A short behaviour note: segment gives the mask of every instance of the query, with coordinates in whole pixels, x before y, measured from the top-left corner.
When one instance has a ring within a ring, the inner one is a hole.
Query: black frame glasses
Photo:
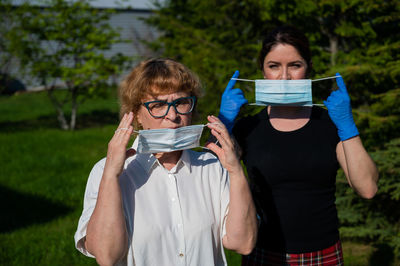
[[[193,111],[196,101],[196,97],[194,96],[190,96],[188,97],[183,97],[173,100],[175,101],[169,102],[161,100],[157,100],[153,101],[145,102],[143,104],[146,108],[151,116],[155,118],[160,118],[165,117],[168,113],[170,109],[171,106],[173,106],[177,114],[185,115],[190,113]],[[155,115],[152,113],[150,105],[154,104],[158,104],[156,103],[163,104],[167,104],[168,106],[164,115]],[[192,101],[191,107],[190,107],[189,111],[183,113],[178,111],[176,105],[176,104],[185,99],[191,99]]]

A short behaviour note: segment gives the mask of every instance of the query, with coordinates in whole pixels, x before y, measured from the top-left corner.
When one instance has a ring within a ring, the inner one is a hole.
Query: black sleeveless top
[[[256,115],[243,118],[236,123],[233,129],[233,133],[242,151],[242,158],[247,169],[253,196],[261,222],[258,236],[257,247],[279,252],[292,253],[302,253],[320,250],[335,244],[339,239],[337,211],[335,204],[335,183],[337,171],[339,167],[336,155],[336,146],[340,140],[337,134],[337,129],[330,119],[326,110],[313,106],[310,119],[301,129],[288,132],[284,132],[274,129],[270,123],[266,108]]]

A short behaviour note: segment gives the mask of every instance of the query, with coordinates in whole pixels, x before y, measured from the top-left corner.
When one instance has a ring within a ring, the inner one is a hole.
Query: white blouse
[[[120,184],[124,211],[130,243],[129,249],[126,259],[119,265],[153,265],[157,266],[168,265],[227,265],[221,238],[225,235],[225,220],[229,205],[229,179],[228,174],[215,156],[210,153],[185,150],[176,166],[169,171],[164,168],[152,154],[138,154],[126,160],[123,172],[120,177]],[[84,247],[84,241],[89,220],[95,207],[98,191],[104,168],[106,159],[102,159],[93,168],[89,177],[85,193],[83,210],[75,236],[76,248],[86,256],[93,257]]]

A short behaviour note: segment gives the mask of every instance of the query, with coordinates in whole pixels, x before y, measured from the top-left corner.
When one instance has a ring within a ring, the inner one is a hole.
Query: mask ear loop
[[[313,82],[321,81],[323,80],[334,79],[338,77],[341,77],[341,75],[337,75],[339,76],[335,76],[327,77],[318,79],[310,80]],[[324,106],[324,104],[314,104],[312,105],[319,106]]]
[[[207,150],[213,153],[212,150],[204,146],[199,146],[199,147]],[[220,146],[219,143],[219,142],[217,138],[215,142],[210,142],[215,144],[219,146]],[[206,125],[211,124],[213,123],[208,123],[203,126],[208,126]]]
[[[341,77],[339,74],[338,76],[334,76],[328,77],[318,79],[310,80],[313,82],[324,80],[338,78],[336,77]],[[255,80],[246,79],[232,78],[230,79],[233,80],[241,81],[250,82],[255,82]]]
[[[313,82],[325,80],[329,79],[333,79],[336,78],[341,77],[339,74],[338,76],[334,76],[328,77],[318,79],[310,80]]]
[[[321,81],[323,80],[334,79],[338,77],[341,77],[341,75],[337,75],[339,76],[334,76],[328,77],[317,79],[311,80],[311,82]],[[235,78],[231,78],[231,80],[243,81],[248,82],[254,82],[255,84],[255,80],[245,79]],[[324,106],[324,104],[313,104],[313,106]],[[255,103],[251,103],[248,105],[260,105],[256,103]]]
[[[231,80],[243,81],[248,82],[254,82],[255,84],[255,80],[245,79],[235,78],[231,78]]]

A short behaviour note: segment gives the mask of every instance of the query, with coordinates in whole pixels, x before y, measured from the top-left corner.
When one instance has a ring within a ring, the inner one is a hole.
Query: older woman
[[[122,118],[117,130],[108,145],[107,157],[98,162],[91,171],[85,192],[84,207],[75,236],[76,248],[87,256],[94,257],[100,265],[226,265],[224,247],[242,254],[250,253],[255,243],[257,229],[254,206],[246,179],[225,126],[214,116],[208,116],[208,126],[221,145],[221,147],[211,143],[206,146],[216,154],[218,158],[210,153],[198,152],[187,149],[148,153],[136,153],[135,149],[126,150],[129,141],[135,129],[150,130],[150,138],[153,129],[176,129],[190,125],[197,98],[200,92],[200,84],[196,76],[182,64],[169,59],[152,59],[139,63],[128,76],[120,87],[121,112]],[[133,147],[141,146],[137,137]]]

